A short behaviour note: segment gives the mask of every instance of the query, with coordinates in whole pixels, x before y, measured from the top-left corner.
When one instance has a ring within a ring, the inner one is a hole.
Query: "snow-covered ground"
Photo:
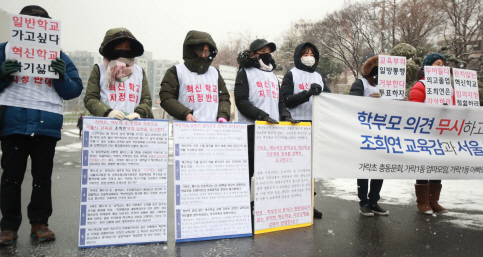
[[[446,215],[454,218],[447,221],[463,227],[483,230],[483,180],[442,180],[442,189],[439,203],[446,208],[449,212],[441,215]],[[381,192],[381,199],[379,203],[389,205],[393,204],[398,205],[413,205],[416,212],[416,200],[414,190],[415,180],[385,180]],[[356,179],[325,179],[321,181],[321,187],[315,190],[323,195],[340,198],[346,200],[358,202]],[[390,212],[390,206],[386,207]]]

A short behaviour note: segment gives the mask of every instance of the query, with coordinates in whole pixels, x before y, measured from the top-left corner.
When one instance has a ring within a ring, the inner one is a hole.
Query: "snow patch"
[[[57,150],[55,151],[66,152],[77,152],[81,150],[82,148],[82,143],[80,142],[76,143],[75,143],[63,146],[59,146],[55,148]]]

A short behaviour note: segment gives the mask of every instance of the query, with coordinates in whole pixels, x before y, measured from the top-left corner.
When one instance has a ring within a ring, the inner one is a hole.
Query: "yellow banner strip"
[[[296,228],[304,227],[308,227],[312,225],[312,223],[305,223],[303,224],[293,225],[280,227],[267,229],[262,230],[258,230],[253,234],[260,234],[272,232],[286,230]]]
[[[256,121],[256,125],[283,125],[288,126],[286,125],[293,126],[311,126],[311,122],[304,122],[294,123],[283,121],[279,122],[279,124],[273,124],[266,121]]]

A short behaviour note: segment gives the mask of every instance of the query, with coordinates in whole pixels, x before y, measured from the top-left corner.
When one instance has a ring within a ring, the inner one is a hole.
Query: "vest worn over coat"
[[[312,83],[316,83],[320,85],[324,88],[324,84],[322,78],[320,74],[316,72],[306,72],[295,67],[290,70],[291,74],[292,73],[294,89],[293,95],[305,90],[309,90]],[[290,109],[290,112],[294,120],[312,120],[312,109],[313,97],[310,97],[309,101]]]

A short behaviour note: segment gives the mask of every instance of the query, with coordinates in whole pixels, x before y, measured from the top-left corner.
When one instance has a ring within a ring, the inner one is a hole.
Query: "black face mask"
[[[265,54],[259,54],[259,59],[261,59],[265,65],[269,65],[271,62],[272,58],[271,54],[267,53],[263,53]]]
[[[125,58],[133,58],[133,52],[130,50],[114,50],[112,53],[111,60],[115,60],[122,57]]]

